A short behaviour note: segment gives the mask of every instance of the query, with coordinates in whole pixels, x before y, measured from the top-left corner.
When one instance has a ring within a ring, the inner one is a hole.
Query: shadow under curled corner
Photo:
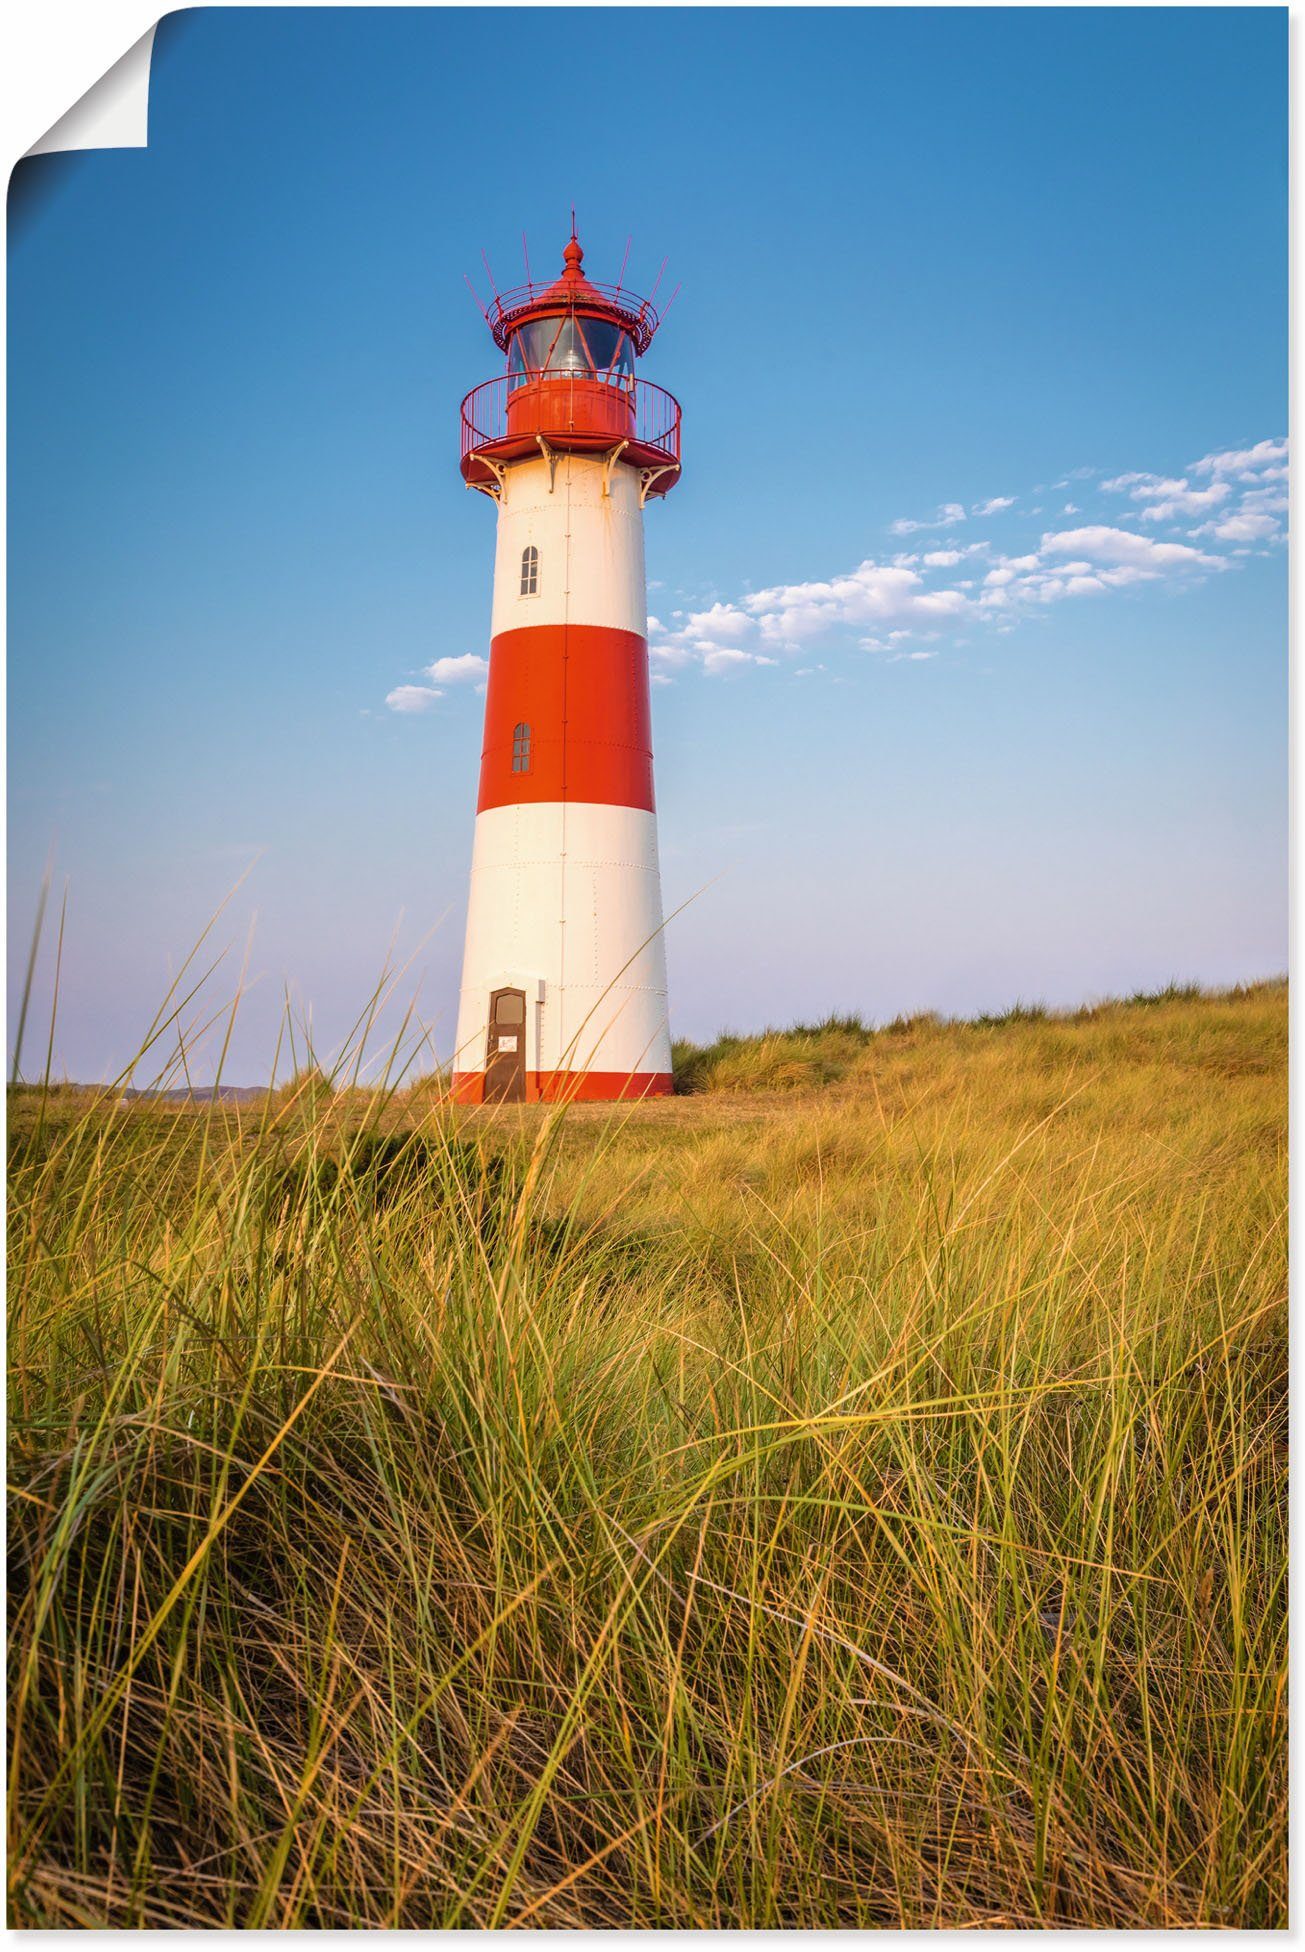
[[[115,149],[147,150],[150,96],[160,59],[164,60],[180,34],[184,34],[195,10],[185,9],[167,14],[149,30],[18,160],[10,174],[7,199],[8,243],[10,250],[20,247],[78,174],[92,165],[96,150]]]

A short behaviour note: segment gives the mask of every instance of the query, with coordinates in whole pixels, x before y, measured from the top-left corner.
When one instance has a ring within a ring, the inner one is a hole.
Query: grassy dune
[[[38,1925],[1280,1925],[1286,1922],[1285,988],[966,1024],[917,1019],[874,1034],[850,1022],[676,1053],[688,1095],[644,1108],[452,1114],[427,1086],[369,1096],[308,1084],[249,1106],[192,1110],[28,1090],[10,1094],[11,1920]]]

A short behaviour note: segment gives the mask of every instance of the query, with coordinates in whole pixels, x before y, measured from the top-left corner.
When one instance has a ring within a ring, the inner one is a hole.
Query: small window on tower
[[[539,552],[537,546],[530,544],[523,550],[521,563],[520,596],[537,596],[539,588]]]
[[[513,752],[512,769],[514,773],[526,773],[530,771],[531,728],[528,722],[520,722],[515,725],[513,735]]]

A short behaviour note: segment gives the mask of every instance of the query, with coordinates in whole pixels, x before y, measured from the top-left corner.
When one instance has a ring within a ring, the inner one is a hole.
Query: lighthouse
[[[486,317],[506,368],[462,401],[461,469],[467,485],[496,502],[497,524],[489,669],[453,1081],[454,1096],[463,1103],[630,1099],[666,1094],[672,1083],[651,741],[643,514],[680,476],[680,409],[673,396],[635,374],[660,322],[651,302],[587,278],[574,226],[558,279],[497,296]]]

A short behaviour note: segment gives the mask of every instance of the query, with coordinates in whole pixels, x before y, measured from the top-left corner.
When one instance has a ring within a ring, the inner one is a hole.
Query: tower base
[[[582,1071],[526,1072],[523,1102],[614,1102],[672,1095],[674,1077],[668,1072],[625,1073],[594,1071]],[[485,1102],[485,1072],[454,1072],[450,1097],[457,1104],[478,1105]]]

